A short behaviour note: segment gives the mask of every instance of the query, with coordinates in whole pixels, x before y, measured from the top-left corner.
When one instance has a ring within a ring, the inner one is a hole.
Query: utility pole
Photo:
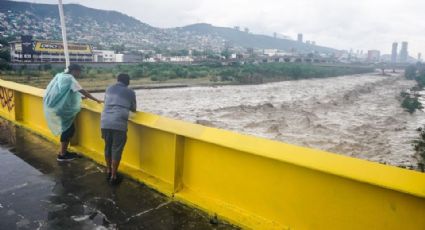
[[[67,69],[69,67],[70,63],[68,47],[67,37],[66,33],[65,18],[63,8],[62,0],[58,0],[59,2],[59,6],[58,4],[61,26],[62,33],[64,52],[65,58],[65,62],[66,64],[65,69]]]

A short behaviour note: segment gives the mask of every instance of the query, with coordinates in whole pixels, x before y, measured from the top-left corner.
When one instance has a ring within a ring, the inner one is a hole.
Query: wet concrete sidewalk
[[[79,159],[66,163],[57,163],[56,158],[57,146],[23,129],[12,126],[4,127],[5,122],[0,122],[0,145],[0,229],[161,229],[237,229],[225,223],[211,223],[211,218],[203,212],[173,201],[141,184],[135,182],[126,178],[118,187],[112,187],[107,184],[101,166],[85,158]]]

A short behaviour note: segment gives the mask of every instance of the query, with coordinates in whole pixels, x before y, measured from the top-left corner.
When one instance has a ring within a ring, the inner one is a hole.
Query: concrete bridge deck
[[[211,219],[207,214],[174,201],[142,184],[126,179],[116,188],[110,186],[106,183],[101,166],[85,158],[77,159],[68,163],[58,163],[55,156],[58,146],[24,129],[9,125],[5,126],[5,122],[0,120],[0,164],[1,171],[0,184],[0,229],[162,229],[237,229],[223,222],[211,224]]]

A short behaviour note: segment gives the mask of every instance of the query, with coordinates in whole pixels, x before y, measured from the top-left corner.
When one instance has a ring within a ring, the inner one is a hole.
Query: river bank
[[[129,65],[118,65],[107,68],[86,66],[78,80],[85,89],[95,92],[103,91],[108,86],[112,84],[116,81],[116,76],[120,73],[127,73],[131,76],[132,87],[139,88],[156,88],[190,86],[214,86],[238,84],[260,84],[270,82],[317,78],[323,78],[354,74],[373,72],[374,68],[369,66],[345,65],[326,65],[294,63],[269,63],[224,65],[220,62],[214,63],[203,63],[188,65],[182,65],[167,63],[144,63]],[[45,88],[55,74],[63,71],[62,68],[54,67],[50,64],[41,64],[36,68],[29,69],[26,65],[22,65],[19,69],[0,71],[0,79],[8,80],[41,88]]]

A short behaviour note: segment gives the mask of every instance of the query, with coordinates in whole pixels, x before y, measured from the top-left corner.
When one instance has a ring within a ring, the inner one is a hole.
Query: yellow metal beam
[[[292,145],[171,119],[148,113],[138,112],[129,121],[128,141],[123,155],[121,171],[161,192],[178,200],[202,209],[247,229],[425,229],[425,174],[317,150]],[[0,80],[0,116],[37,133],[53,141],[59,141],[48,130],[42,111],[42,102],[43,90],[10,82]],[[76,121],[77,134],[73,142],[73,147],[88,157],[103,164],[103,143],[100,137],[100,114],[102,106],[86,100]]]

